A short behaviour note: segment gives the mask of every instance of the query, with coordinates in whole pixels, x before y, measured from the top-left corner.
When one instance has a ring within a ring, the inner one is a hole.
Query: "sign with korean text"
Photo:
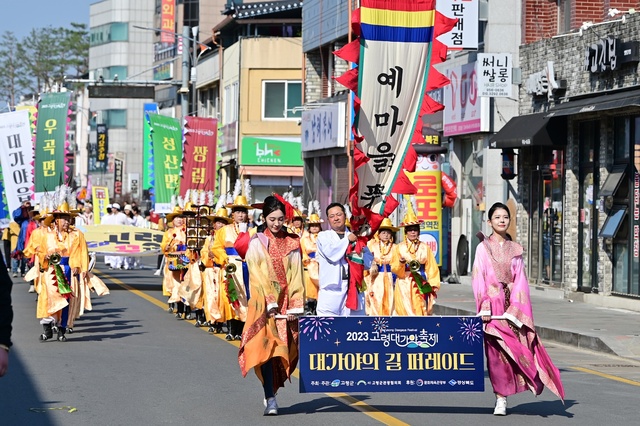
[[[303,166],[303,161],[301,155],[301,144],[299,140],[292,140],[281,138],[243,137],[241,145],[240,164],[245,165],[282,166]]]
[[[441,174],[440,170],[416,170],[416,172],[407,174],[417,191],[415,197],[417,206],[416,217],[424,221],[421,225],[420,239],[425,242],[429,246],[433,253],[439,266],[443,265],[442,264],[442,193]]]
[[[303,152],[340,147],[344,147],[345,143],[345,104],[341,102],[333,105],[329,105],[306,111],[303,111],[301,122],[302,148]]]
[[[451,31],[444,34],[437,39],[446,45],[449,50],[460,50],[464,49],[477,50],[478,44],[479,0],[437,0],[436,5],[436,10],[443,15],[450,18],[457,19],[457,23]]]
[[[153,159],[153,152],[151,140],[151,134],[148,114],[154,113],[158,114],[158,105],[155,103],[145,103],[143,107],[143,176],[142,181],[143,189],[147,190],[153,187],[153,168],[154,164]]]
[[[103,218],[107,213],[106,207],[109,203],[109,192],[107,187],[96,186],[92,186],[92,200],[94,216],[94,224],[100,224]]]
[[[237,129],[238,123],[239,122],[235,121],[221,127],[221,140],[220,149],[221,153],[237,149]]]
[[[482,321],[477,317],[301,317],[299,325],[300,356],[299,360],[300,382],[300,393],[344,392],[349,393],[392,392],[480,392],[484,390],[484,359]]]
[[[387,2],[363,1],[361,9],[360,62],[358,73],[358,94],[360,106],[356,120],[359,143],[355,157],[363,159],[356,163],[357,199],[351,202],[368,215],[373,214],[385,215],[385,208],[399,174],[403,172],[403,159],[407,151],[419,118],[421,106],[423,101],[431,62],[431,45],[433,38],[435,19],[434,2],[391,1]]]
[[[127,189],[129,193],[133,199],[137,199],[139,197],[140,179],[140,174],[138,173],[128,173],[128,187]]]
[[[475,62],[473,62],[447,70],[446,75],[450,79],[451,83],[445,87],[444,95],[444,136],[464,134],[489,131],[489,119],[488,115],[490,98],[482,98],[478,96],[478,82]]]
[[[97,138],[96,149],[97,150],[96,157],[96,170],[106,170],[108,161],[108,152],[109,148],[108,143],[108,130],[106,124],[98,124],[96,127]]]
[[[180,176],[182,161],[182,130],[178,119],[164,116],[157,114],[149,114],[153,147],[154,171],[154,185],[155,205],[154,209],[156,213],[169,213],[172,211],[171,200],[171,195],[178,195],[180,187]]]
[[[478,91],[480,97],[506,97],[508,98],[512,96],[512,67],[513,69],[512,56],[510,53],[479,53],[477,59]]]
[[[124,160],[120,158],[114,158],[114,195],[119,196],[123,195],[123,188]]]
[[[129,226],[127,225],[89,225],[78,227],[84,234],[89,251],[101,254],[131,256],[150,256],[159,254],[163,235],[162,231]]]
[[[65,162],[67,119],[69,114],[70,92],[63,92],[59,93],[46,93],[42,95],[38,110],[35,153],[35,183],[36,201],[46,191],[53,191],[58,184],[67,181],[66,177]]]
[[[33,200],[33,147],[29,111],[24,110],[0,114],[0,159],[3,180],[7,203],[10,211],[18,209],[24,201]]]
[[[218,140],[218,119],[187,116],[185,119],[185,140],[183,164],[183,175],[181,181],[180,194],[184,195],[188,189],[197,189],[205,191],[215,191],[217,176],[216,172],[217,156],[216,152]]]
[[[161,7],[161,28],[163,31],[160,35],[160,42],[165,43],[171,44],[175,43],[175,35],[171,33],[175,32],[175,0],[162,0]]]
[[[611,71],[616,71],[620,69],[625,65],[630,64],[636,65],[640,60],[640,42],[636,41],[623,42],[611,35],[596,42],[585,47],[584,60],[584,70],[589,72],[595,74]]]

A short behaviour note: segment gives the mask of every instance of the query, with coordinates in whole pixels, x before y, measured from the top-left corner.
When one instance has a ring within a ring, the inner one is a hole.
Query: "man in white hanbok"
[[[345,256],[349,245],[356,243],[356,235],[350,232],[345,226],[346,214],[344,207],[338,203],[332,203],[327,208],[326,213],[331,229],[319,233],[317,240],[317,252],[316,256],[319,266],[319,287],[316,312],[318,316],[350,316],[365,315],[364,306],[364,293],[358,292],[358,310],[352,310],[346,307],[347,293],[349,286],[349,265]]]

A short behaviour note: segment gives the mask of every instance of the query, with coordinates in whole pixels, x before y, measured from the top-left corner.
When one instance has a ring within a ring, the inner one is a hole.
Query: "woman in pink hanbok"
[[[478,312],[484,322],[485,348],[488,372],[496,398],[495,415],[506,415],[507,396],[529,390],[538,396],[545,386],[564,401],[564,391],[560,376],[559,370],[555,367],[536,333],[534,325],[527,278],[524,269],[522,246],[512,241],[507,231],[510,221],[510,213],[506,204],[496,203],[490,208],[488,222],[493,231],[492,236],[486,237],[481,233],[477,233],[482,243],[477,246],[473,268],[472,281]]]

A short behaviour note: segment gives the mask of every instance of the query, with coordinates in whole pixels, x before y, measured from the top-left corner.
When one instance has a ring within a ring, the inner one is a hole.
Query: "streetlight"
[[[192,28],[191,30],[189,26],[184,26],[183,31],[181,36],[183,40],[182,65],[182,83],[181,87],[178,91],[181,95],[182,122],[184,123],[184,117],[189,115],[188,99],[189,89],[189,77],[190,73],[189,66],[189,52],[190,44],[183,41],[185,40],[192,42],[193,48],[193,83],[194,101],[195,99],[195,85],[196,75],[195,68],[197,64],[197,61],[202,53],[211,47],[202,44],[195,38],[198,32],[198,26]],[[172,31],[166,30],[159,28],[155,28],[132,25],[133,28],[157,32],[161,32],[171,34],[175,36],[180,36],[179,34]],[[197,57],[195,53],[196,50],[194,46],[199,45],[204,48],[200,54]],[[190,37],[190,30],[192,31],[194,37]]]

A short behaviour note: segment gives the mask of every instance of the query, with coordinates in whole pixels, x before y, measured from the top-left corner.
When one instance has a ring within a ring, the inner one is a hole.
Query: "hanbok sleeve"
[[[302,262],[305,267],[310,261],[310,259],[308,253],[308,238],[304,235],[300,240],[301,252],[302,258]]]
[[[406,277],[406,262],[400,262],[401,255],[400,250],[400,245],[398,244],[393,247],[392,251],[392,255],[390,263],[391,270],[398,278],[403,279]]]
[[[255,237],[250,243],[246,255],[246,260],[249,271],[251,292],[251,298],[259,297],[263,299],[266,306],[267,312],[274,308],[278,309],[278,295],[273,283],[271,281],[271,275],[269,272],[269,265],[272,260],[267,251],[263,246],[261,241]]]
[[[350,242],[346,235],[341,239],[332,241],[331,234],[319,233],[317,241],[317,248],[319,253],[331,264],[340,264],[345,255]]]
[[[173,235],[172,230],[168,230],[163,234],[163,238],[161,244],[161,249],[164,254],[166,254],[171,251],[171,247],[173,239]]]
[[[304,312],[305,289],[303,281],[302,271],[301,256],[300,250],[294,250],[289,255],[289,271],[288,275],[289,283],[288,281],[289,304],[287,311],[287,314],[303,314]]]
[[[78,268],[82,272],[88,272],[88,266],[89,262],[88,249],[87,244],[83,234],[81,231],[74,231],[75,237],[72,243],[69,259],[69,266],[72,268]]]
[[[220,265],[226,265],[228,258],[225,249],[226,226],[224,227],[215,232],[213,248],[212,250],[214,254],[214,261]]]
[[[213,236],[209,235],[205,240],[201,249],[200,254],[200,259],[202,263],[205,267],[212,267],[213,265],[213,259],[209,256],[210,252],[209,248],[212,242]]]
[[[511,267],[514,280],[511,292],[509,306],[504,315],[507,319],[519,328],[525,325],[530,329],[534,330],[533,318],[528,281],[524,268],[524,262],[521,255],[513,258]]]
[[[480,316],[488,316],[492,315],[490,299],[487,292],[486,271],[487,266],[486,249],[482,243],[477,246],[476,251],[475,258],[472,270],[472,285],[476,302],[478,314]]]
[[[436,293],[440,290],[441,283],[440,278],[440,273],[437,262],[433,253],[431,249],[427,247],[427,257],[425,265],[425,271],[428,281],[430,285]]]

